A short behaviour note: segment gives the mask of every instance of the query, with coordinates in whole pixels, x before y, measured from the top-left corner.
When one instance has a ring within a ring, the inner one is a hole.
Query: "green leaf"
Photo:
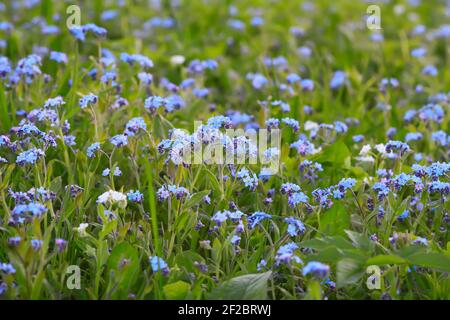
[[[342,166],[347,163],[351,156],[351,154],[347,146],[341,141],[336,141],[335,143],[325,148],[321,154],[314,160],[321,163],[330,163],[336,165]]]
[[[3,84],[1,82],[0,85],[0,120],[1,127],[0,127],[4,132],[9,131],[9,130],[11,126],[11,122],[8,109],[8,105]]]
[[[450,258],[444,255],[437,253],[418,253],[412,255],[408,257],[409,262],[412,264],[421,266],[426,267],[440,271],[446,272],[450,272]]]
[[[204,197],[210,193],[210,190],[203,190],[205,191],[201,191],[194,194],[186,201],[183,207],[184,209],[188,209],[198,204]]]
[[[197,269],[194,263],[195,261],[204,263],[204,258],[198,253],[194,251],[190,250],[187,251],[184,251],[177,254],[176,259],[176,263],[179,267],[184,268],[185,268],[187,272],[193,272]]]
[[[177,282],[165,285],[163,288],[163,291],[167,299],[172,300],[181,300],[186,299],[187,296],[190,290],[190,285],[187,283],[183,281],[177,281]]]
[[[370,241],[368,237],[363,234],[353,231],[349,230],[345,230],[345,232],[352,242],[352,243],[355,247],[363,250],[367,252],[369,252],[373,251],[374,247],[374,243]]]
[[[363,275],[364,275],[365,271],[362,265],[357,261],[353,259],[346,258],[338,262],[337,267],[337,287],[340,288],[350,284],[354,284],[360,280]]]
[[[139,257],[137,249],[130,244],[126,242],[122,242],[113,249],[108,259],[108,267],[110,271],[114,271],[114,275],[113,280],[119,282],[119,288],[124,289],[128,288],[133,285],[137,278],[139,271]]]
[[[269,271],[261,274],[251,274],[235,277],[225,282],[220,286],[216,288],[209,294],[208,299],[212,299],[219,300],[223,299],[236,300],[261,300],[267,298],[268,280],[273,272]]]
[[[99,235],[99,239],[103,239],[110,233],[117,228],[117,220],[113,219],[115,220],[108,221],[104,223],[103,228],[100,232]]]
[[[206,168],[204,168],[204,172],[207,174],[204,176],[206,181],[210,183],[211,186],[218,195],[220,194],[222,197],[222,193],[221,186],[216,176],[211,171]]]
[[[343,235],[345,234],[344,230],[350,227],[350,215],[342,204],[335,204],[332,208],[322,214],[320,218],[320,225],[319,230],[324,233],[328,235]]]
[[[407,263],[407,260],[399,256],[393,255],[378,255],[367,260],[366,264],[369,265],[377,265],[396,264],[402,264]]]

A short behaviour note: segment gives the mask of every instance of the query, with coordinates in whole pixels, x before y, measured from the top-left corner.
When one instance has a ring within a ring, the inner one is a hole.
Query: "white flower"
[[[372,156],[359,156],[361,157],[356,157],[356,160],[363,162],[368,162],[372,163],[376,161],[375,160]]]
[[[370,185],[374,179],[373,177],[365,177],[363,180],[364,183]]]
[[[307,131],[315,130],[315,131],[319,129],[320,128],[318,123],[317,123],[309,120],[305,122],[304,126],[304,130]]]
[[[313,155],[318,153],[322,151],[322,148],[321,147],[317,148],[313,145],[312,146],[313,148],[311,152],[309,152]]]
[[[365,157],[363,156],[367,156],[371,149],[371,146],[367,144],[368,145],[364,145],[361,150],[359,154],[359,155]]]
[[[125,208],[127,204],[127,198],[125,194],[113,190],[109,190],[98,197],[97,202],[97,203],[106,204],[111,204],[118,203],[120,207]]]
[[[180,65],[184,63],[185,61],[185,57],[181,55],[175,55],[171,57],[170,61],[172,65]]]
[[[386,149],[384,144],[377,144],[375,147],[376,150],[381,154],[386,154]]]
[[[88,223],[81,223],[78,228],[76,228],[77,231],[81,237],[83,237],[87,235],[86,230],[89,225]]]

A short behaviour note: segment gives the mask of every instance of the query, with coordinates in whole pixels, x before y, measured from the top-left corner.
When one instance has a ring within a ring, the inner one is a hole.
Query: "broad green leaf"
[[[210,190],[203,190],[205,191],[201,191],[194,194],[185,202],[183,207],[184,209],[188,209],[200,203],[204,197],[210,193]]]
[[[332,208],[322,214],[320,218],[320,225],[319,230],[324,233],[328,235],[341,235],[345,234],[344,230],[350,227],[350,215],[342,204],[335,204]]]
[[[314,160],[321,163],[327,162],[338,166],[342,166],[347,163],[350,158],[351,153],[346,145],[341,141],[337,141],[329,146],[325,148],[321,154]]]
[[[396,264],[401,264],[408,263],[406,262],[408,261],[401,257],[394,255],[378,255],[367,260],[366,264],[369,265],[377,265]]]
[[[361,278],[364,275],[365,271],[362,265],[357,261],[353,259],[347,258],[338,262],[337,267],[337,287],[341,288],[347,285],[356,284]]]
[[[139,257],[137,249],[130,244],[126,242],[122,242],[113,249],[108,259],[108,267],[110,271],[114,271],[114,281],[119,281],[119,287],[123,289],[129,288],[136,281],[139,271]]]
[[[272,273],[269,271],[261,274],[251,274],[235,277],[225,282],[220,286],[216,288],[209,294],[208,299],[221,300],[219,299],[238,300],[262,300],[267,298],[268,281]]]
[[[450,272],[450,258],[442,254],[436,253],[430,252],[432,253],[420,253],[414,254],[408,257],[409,262],[412,264],[437,270],[445,272]]]
[[[177,281],[177,282],[165,285],[163,288],[163,291],[167,299],[172,300],[182,300],[186,298],[188,294],[190,289],[190,285],[187,283],[183,281]]]

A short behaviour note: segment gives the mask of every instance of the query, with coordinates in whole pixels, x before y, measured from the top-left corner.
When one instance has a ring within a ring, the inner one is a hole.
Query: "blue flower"
[[[144,72],[140,72],[138,75],[138,77],[142,84],[148,85],[147,86],[151,84],[153,80],[153,76],[149,73]]]
[[[245,29],[245,25],[241,20],[235,19],[231,19],[227,22],[228,26],[229,26],[233,29],[241,31],[244,29]]]
[[[247,79],[252,81],[252,85],[254,88],[259,90],[260,89],[268,84],[269,82],[266,77],[259,73],[253,74],[254,73],[251,73],[247,74]]]
[[[302,260],[293,252],[299,248],[295,243],[291,242],[287,244],[280,247],[277,251],[277,253],[275,259],[275,264],[278,266],[283,263],[288,265],[293,261],[297,263],[302,263]]]
[[[323,279],[329,276],[330,268],[328,265],[319,262],[313,261],[307,263],[307,264],[303,269],[303,275],[306,276],[310,274],[319,279]]]
[[[405,122],[411,122],[414,117],[416,116],[417,112],[416,110],[412,109],[409,110],[405,113],[403,118]]]
[[[121,53],[120,58],[123,61],[131,65],[135,63],[136,63],[145,68],[150,68],[154,66],[153,61],[149,58],[143,55],[139,54],[133,54]]]
[[[425,48],[416,48],[411,51],[411,56],[417,58],[424,57],[426,55],[427,51]]]
[[[178,200],[182,199],[183,197],[187,197],[191,194],[189,192],[186,188],[182,187],[178,187],[174,185],[163,185],[158,189],[157,194],[158,200],[161,201],[167,200],[171,195],[175,195]]]
[[[313,143],[312,143],[303,135],[299,136],[299,140],[294,142],[290,144],[290,148],[295,149],[296,149],[299,154],[303,156],[314,153],[316,149]]]
[[[264,63],[267,67],[271,67],[282,68],[286,67],[287,63],[287,62],[286,58],[282,56],[277,56],[279,57],[271,58],[267,58],[269,57],[264,58]]]
[[[387,186],[385,182],[376,182],[373,186],[372,188],[373,190],[378,192],[378,194],[377,196],[379,200],[381,200],[388,196],[390,189],[388,185]]]
[[[59,106],[66,104],[61,96],[56,96],[58,97],[48,99],[44,104],[44,108],[56,108],[61,107]]]
[[[59,253],[63,252],[67,246],[68,242],[65,240],[61,238],[56,238],[55,240],[55,244]]]
[[[87,148],[87,154],[88,158],[95,158],[95,153],[100,150],[100,143],[97,142],[92,144]]]
[[[239,221],[244,214],[240,211],[238,210],[234,210],[236,211],[226,211],[227,214],[230,219],[234,222],[235,222]]]
[[[13,246],[11,247],[15,247],[19,245],[22,240],[23,239],[19,236],[15,237],[12,237],[8,238],[8,245]]]
[[[104,37],[107,33],[107,30],[92,23],[90,23],[83,26],[82,25],[82,29],[84,33],[91,32],[98,36]]]
[[[400,156],[403,156],[405,153],[410,151],[410,149],[409,145],[405,143],[400,141],[395,141],[391,140],[386,144],[385,148],[387,153],[391,153],[390,157],[394,157],[398,156],[394,153],[392,152],[398,152],[399,157]]]
[[[86,108],[86,107],[97,103],[98,101],[98,97],[95,95],[91,93],[90,94],[83,96],[79,101],[79,105],[82,109]]]
[[[397,219],[398,221],[402,222],[408,218],[409,216],[409,212],[408,210],[404,210],[406,211],[402,211],[404,212],[398,216]]]
[[[345,72],[339,70],[334,73],[333,77],[330,82],[330,84],[329,84],[331,89],[335,89],[340,87],[345,84],[347,76]]]
[[[38,251],[42,246],[43,244],[43,240],[36,239],[32,239],[31,241],[31,245],[34,251]]]
[[[338,188],[341,190],[345,191],[354,187],[356,183],[356,180],[352,178],[342,178],[338,184]]]
[[[0,282],[0,296],[4,295],[8,289],[8,286],[6,282]]]
[[[244,185],[253,191],[256,190],[256,189],[258,185],[258,176],[257,178],[256,174],[252,173],[247,169],[246,168],[242,168],[237,174],[237,177],[241,179],[244,183]]]
[[[259,271],[259,272],[265,269],[267,265],[267,261],[263,259],[257,264],[257,271]]]
[[[266,125],[268,129],[274,128],[278,128],[280,123],[279,119],[273,118],[269,118],[271,119],[266,120],[265,125]]]
[[[289,104],[283,101],[279,100],[276,100],[271,103],[272,106],[278,106],[280,107],[282,112],[290,112],[291,109],[290,108]]]
[[[153,272],[155,273],[159,271],[160,271],[165,275],[167,275],[169,272],[169,268],[167,263],[161,258],[157,256],[153,256],[149,258],[149,261]]]
[[[412,243],[414,245],[419,245],[428,246],[428,240],[425,238],[421,237],[417,237]]]
[[[133,118],[126,124],[125,133],[125,134],[129,136],[133,136],[140,130],[144,130],[144,132],[147,128],[144,118],[140,117],[135,117],[137,118]]]
[[[191,87],[195,84],[195,79],[193,78],[188,78],[184,80],[180,83],[180,88],[185,89],[187,89]]]
[[[352,139],[355,143],[359,143],[363,141],[364,139],[364,135],[356,135],[352,137]]]
[[[51,60],[55,61],[59,63],[63,63],[67,64],[68,60],[67,55],[65,53],[61,52],[52,51],[50,54],[50,60]]]
[[[435,66],[431,65],[426,65],[422,70],[422,74],[424,75],[428,75],[433,77],[437,76],[438,72],[437,68]]]
[[[302,80],[301,80],[300,84],[303,91],[313,91],[314,89],[314,84],[313,80],[309,79],[304,79]]]
[[[26,164],[35,164],[38,159],[45,156],[44,152],[40,149],[35,148],[23,152],[19,154],[16,160],[16,163],[21,166],[25,165]]]
[[[221,226],[226,220],[227,222],[228,216],[227,211],[221,212],[223,211],[219,211],[214,214],[214,216],[210,219],[215,222],[217,226]]]
[[[105,10],[107,11],[103,11],[100,17],[102,21],[106,21],[111,20],[117,17],[118,13],[116,10]]]
[[[426,169],[426,174],[435,179],[439,177],[443,176],[449,172],[450,172],[450,163],[444,163],[436,162],[432,164]]]
[[[445,147],[446,146],[450,144],[450,135],[447,135],[447,133],[441,130],[435,132],[433,132],[430,138],[438,144]]]
[[[438,104],[428,104],[421,108],[418,113],[418,117],[423,121],[432,121],[437,123],[441,123],[444,116],[444,111],[442,107]]]
[[[112,70],[108,70],[103,73],[100,79],[101,82],[105,84],[109,84],[114,87],[117,86],[117,81],[116,83],[117,75],[116,71]]]
[[[230,241],[231,244],[236,246],[239,245],[241,238],[240,236],[234,235],[233,235]]]
[[[334,124],[334,130],[338,133],[344,133],[348,131],[348,126],[344,123],[340,121],[335,121]]]
[[[264,212],[259,212],[259,211],[254,213],[250,216],[247,219],[248,228],[250,229],[254,229],[256,225],[257,225],[262,221],[266,219],[271,219],[272,217],[271,215]]]
[[[203,61],[195,59],[190,62],[187,68],[189,74],[200,74],[204,72],[206,70],[213,70],[217,69],[218,65],[217,61],[216,61],[212,59],[208,59]]]
[[[8,275],[17,273],[13,265],[9,263],[0,263],[0,271]]]
[[[175,21],[171,18],[166,18],[154,17],[149,20],[149,21],[145,23],[145,26],[155,27],[159,27],[163,28],[168,29],[174,26],[175,25]]]
[[[289,195],[288,199],[288,203],[290,207],[295,208],[298,204],[303,203],[308,203],[308,197],[302,192],[296,192]]]
[[[332,206],[333,202],[331,198],[331,193],[330,189],[326,188],[318,188],[313,191],[312,194],[313,195],[316,202],[319,202],[320,206],[324,208],[329,208]]]
[[[85,34],[83,29],[81,27],[77,26],[74,26],[69,29],[69,30],[72,35],[78,40],[84,42],[86,38],[85,39]]]
[[[294,73],[290,73],[286,78],[286,81],[290,84],[291,84],[301,81],[301,77],[298,75]]]
[[[298,235],[298,233],[304,233],[306,229],[303,223],[299,220],[293,217],[288,217],[283,220],[287,223],[288,223],[288,227],[287,231],[289,235],[293,237]]]
[[[11,64],[8,58],[3,56],[1,57],[0,58],[0,76],[1,78],[5,78],[8,74],[10,74],[12,70],[11,65]]]
[[[443,195],[449,195],[450,193],[450,183],[442,182],[438,180],[430,183],[429,182],[428,189],[430,193],[439,193]]]
[[[405,141],[408,142],[413,141],[417,141],[422,140],[423,135],[419,132],[409,132],[405,137]]]
[[[127,193],[127,197],[130,202],[141,203],[143,201],[144,197],[142,193],[138,190],[134,191],[135,190],[131,190]]]
[[[120,147],[128,145],[128,139],[126,135],[122,134],[118,134],[118,135],[111,137],[109,141],[116,147]]]
[[[42,63],[41,57],[35,54],[32,54],[18,61],[15,71],[15,77],[18,77],[17,81],[19,81],[21,76],[25,77],[26,83],[29,84],[39,75],[42,73],[40,67]]]
[[[296,132],[299,130],[300,126],[299,122],[297,120],[290,118],[284,118],[283,117],[282,122],[289,126]]]
[[[163,97],[157,96],[151,96],[146,99],[144,104],[146,109],[148,109],[152,111],[155,111],[161,107],[165,105],[166,101]]]
[[[178,95],[170,95],[172,96],[168,96],[165,100],[165,111],[169,113],[175,111],[173,110],[178,110],[185,107],[185,103],[182,97]]]

